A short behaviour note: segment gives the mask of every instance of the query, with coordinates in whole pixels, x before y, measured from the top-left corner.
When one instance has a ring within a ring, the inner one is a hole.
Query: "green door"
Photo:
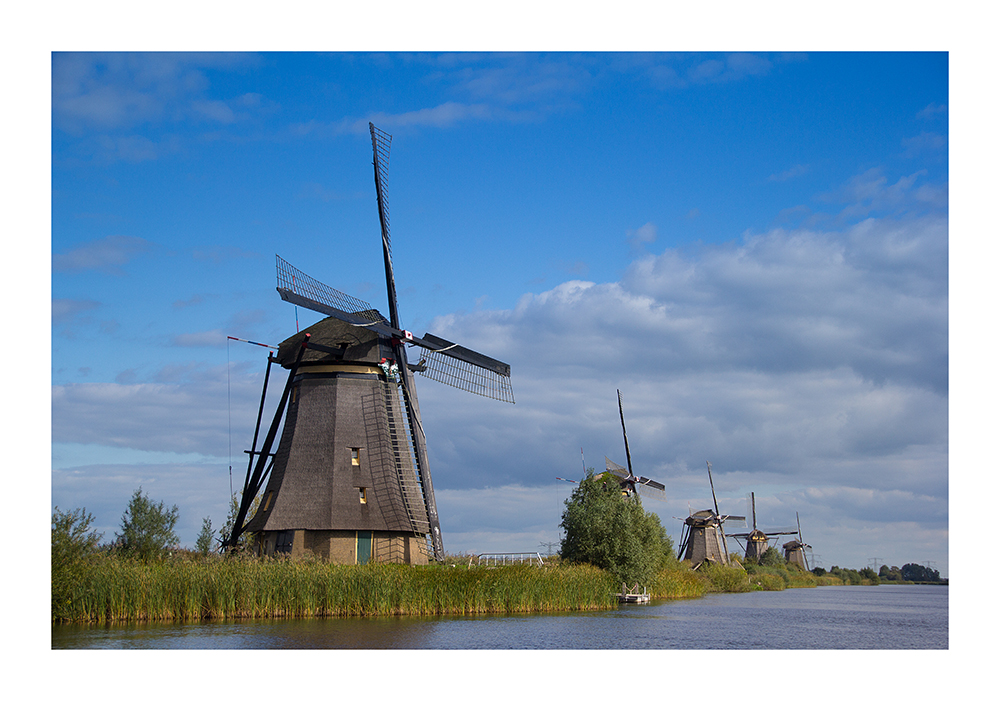
[[[371,557],[372,543],[372,531],[357,531],[357,564],[364,564],[370,561]]]

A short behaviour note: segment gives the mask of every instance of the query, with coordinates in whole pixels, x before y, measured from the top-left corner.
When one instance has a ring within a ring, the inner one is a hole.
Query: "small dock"
[[[640,593],[638,585],[630,588],[623,583],[621,592],[616,594],[619,603],[636,604],[648,603],[651,599],[644,586]]]

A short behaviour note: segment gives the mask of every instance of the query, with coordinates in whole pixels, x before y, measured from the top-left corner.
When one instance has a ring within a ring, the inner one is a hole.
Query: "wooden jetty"
[[[651,600],[644,586],[640,593],[638,583],[633,587],[628,587],[623,583],[621,592],[617,593],[616,595],[620,603],[635,603],[633,604],[647,603]]]

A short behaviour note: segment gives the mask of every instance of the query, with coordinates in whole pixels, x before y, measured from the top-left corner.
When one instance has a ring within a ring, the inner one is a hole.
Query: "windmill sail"
[[[624,493],[645,496],[660,500],[665,501],[665,485],[645,477],[636,477],[632,469],[631,458],[622,406],[622,399],[620,389],[617,394],[626,456],[628,467],[626,468],[613,462],[606,455],[606,472],[614,475],[620,483]]]
[[[625,467],[617,464],[605,456],[606,464],[606,471],[612,473],[623,483],[630,482],[634,485],[640,496],[653,498],[662,501],[666,501],[665,490],[665,485],[654,480],[641,476],[637,478],[631,476]]]
[[[422,348],[420,361],[414,369],[422,372],[431,379],[482,396],[514,404],[509,365],[500,361],[429,333],[420,338],[397,328],[370,304],[318,281],[296,268],[280,257],[276,255],[277,291],[283,300],[338,319],[359,327],[368,328],[384,336],[402,340]]]

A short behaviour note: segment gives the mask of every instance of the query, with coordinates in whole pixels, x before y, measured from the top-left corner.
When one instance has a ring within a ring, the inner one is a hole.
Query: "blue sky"
[[[389,188],[396,281],[403,326],[417,333],[430,331],[511,363],[516,405],[499,404],[427,381],[418,385],[446,550],[452,552],[533,551],[560,538],[559,521],[570,488],[555,477],[579,478],[581,447],[589,466],[624,460],[615,390],[622,390],[634,466],[667,486],[667,503],[647,502],[677,541],[683,516],[712,502],[704,462],[710,459],[721,508],[741,514],[752,490],[763,525],[786,526],[801,518],[804,536],[826,567],[929,562],[947,575],[949,472],[949,59],[946,53],[461,53],[53,54],[51,77],[52,505],[87,508],[110,539],[135,488],[179,507],[181,542],[192,546],[204,516],[223,523],[231,484],[243,478],[267,351],[227,340],[230,335],[274,345],[295,331],[296,311],[275,293],[274,254],[332,286],[386,308],[367,122],[393,134]],[[300,309],[302,326],[319,317]]]

